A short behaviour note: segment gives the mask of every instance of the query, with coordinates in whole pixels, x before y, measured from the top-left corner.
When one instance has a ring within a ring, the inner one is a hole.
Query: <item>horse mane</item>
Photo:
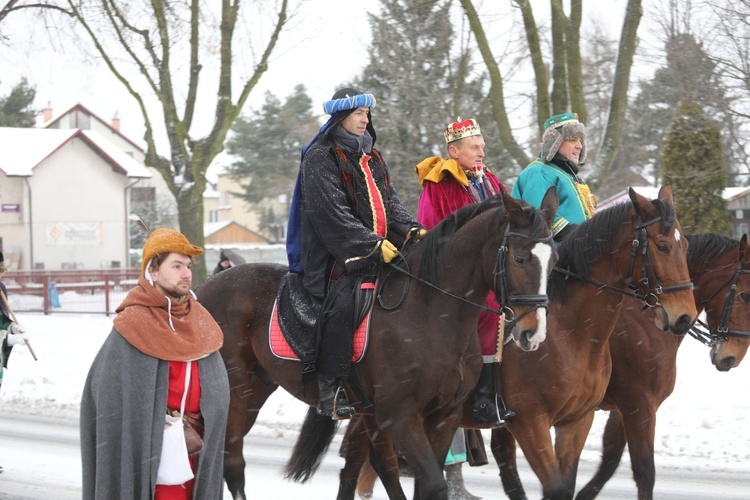
[[[709,262],[728,251],[739,247],[739,241],[720,234],[699,234],[695,235],[685,235],[688,241],[687,260],[689,266],[694,264],[700,261]]]
[[[486,212],[494,211],[489,227],[498,228],[503,224],[507,223],[502,195],[487,198],[481,202],[463,206],[430,230],[413,251],[421,251],[420,263],[418,277],[436,285],[441,255],[455,234],[468,223]],[[532,238],[541,239],[549,235],[549,227],[536,209],[531,205],[521,200],[513,200],[517,202],[533,229]]]
[[[630,219],[633,209],[633,203],[629,201],[615,205],[595,214],[592,218],[575,227],[569,235],[563,240],[558,248],[559,259],[556,267],[568,270],[582,277],[587,278],[591,269],[591,264],[606,254],[611,253],[615,234],[621,230],[622,224]],[[673,206],[662,200],[658,199],[650,201],[658,210],[661,217],[661,223],[664,230],[669,231],[674,225],[676,218]],[[550,295],[558,293],[564,289],[567,275],[559,272],[553,272],[549,284],[549,291]]]

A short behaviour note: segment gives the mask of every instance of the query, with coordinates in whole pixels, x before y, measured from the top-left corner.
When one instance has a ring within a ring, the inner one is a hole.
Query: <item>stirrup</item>
[[[331,418],[334,420],[342,420],[349,419],[355,414],[355,410],[354,406],[349,403],[344,392],[341,398],[343,402],[346,402],[346,406],[338,407],[339,399],[339,395],[340,391],[344,391],[343,387],[339,385],[336,390],[334,394],[333,403],[333,409]]]

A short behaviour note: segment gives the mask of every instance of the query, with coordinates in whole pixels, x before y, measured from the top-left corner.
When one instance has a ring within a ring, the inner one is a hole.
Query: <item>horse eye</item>
[[[669,253],[669,249],[667,246],[661,245],[657,245],[657,248],[659,252],[664,253]]]
[[[526,263],[526,259],[524,257],[515,255],[517,256],[514,256],[514,262],[519,265],[523,265]]]
[[[749,294],[745,292],[741,292],[739,295],[740,299],[744,302],[746,303],[750,302],[750,294]]]

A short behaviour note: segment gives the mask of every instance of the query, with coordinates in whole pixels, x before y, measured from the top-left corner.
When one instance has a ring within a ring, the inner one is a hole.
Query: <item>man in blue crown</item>
[[[555,242],[559,244],[572,230],[575,226],[593,217],[596,207],[596,198],[592,195],[588,186],[578,175],[586,156],[586,144],[587,134],[586,127],[579,121],[577,113],[568,112],[554,116],[545,121],[541,155],[521,172],[510,194],[515,198],[524,200],[538,208],[547,190],[552,186],[556,186],[559,199],[559,207],[551,229]]]
[[[362,281],[374,281],[380,262],[389,263],[397,254],[397,246],[425,231],[401,203],[392,185],[387,166],[381,155],[374,147],[376,136],[371,117],[371,110],[375,105],[375,97],[353,88],[345,88],[336,92],[330,100],[324,103],[324,111],[331,116],[310,144],[303,149],[300,168],[291,206],[287,243],[290,272],[303,274],[303,284],[307,291],[323,303],[318,326],[320,334],[316,363],[319,392],[318,414],[344,420],[356,412],[348,401],[343,386],[349,374],[353,338],[356,294]]]

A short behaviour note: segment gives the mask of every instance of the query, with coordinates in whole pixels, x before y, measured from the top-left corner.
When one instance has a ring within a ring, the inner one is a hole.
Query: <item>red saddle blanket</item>
[[[277,304],[275,301],[269,327],[269,343],[271,351],[275,356],[282,359],[299,361],[299,359],[288,343],[283,333],[278,320],[278,313]],[[356,329],[353,338],[353,351],[352,362],[359,362],[363,358],[366,348],[369,336],[369,331],[371,311],[369,311]]]

